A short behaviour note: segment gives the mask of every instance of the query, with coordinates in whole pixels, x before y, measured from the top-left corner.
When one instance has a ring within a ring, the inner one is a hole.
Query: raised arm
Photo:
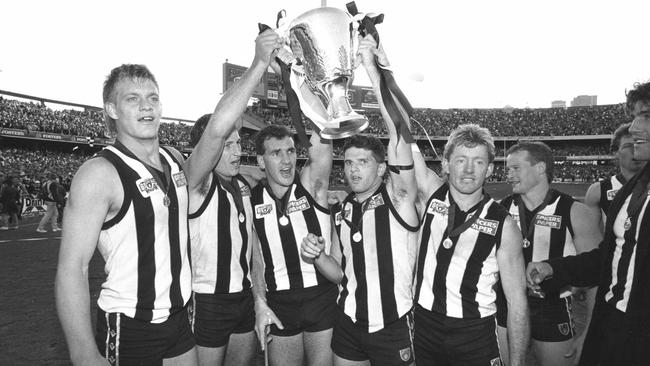
[[[257,85],[267,69],[273,54],[275,50],[282,46],[281,38],[271,30],[267,30],[256,38],[255,57],[251,65],[244,74],[222,97],[218,103],[210,119],[200,140],[195,147],[193,153],[185,163],[184,169],[187,177],[188,187],[191,190],[199,189],[203,181],[216,164],[221,155],[225,141],[236,126],[237,122],[246,108],[248,101]]]
[[[507,328],[509,343],[509,353],[512,366],[524,365],[530,335],[529,312],[526,294],[525,269],[522,247],[522,236],[515,222],[511,217],[507,217],[504,224],[501,243],[497,253],[497,260],[499,268],[501,282],[507,303],[508,312],[507,317]]]
[[[379,104],[382,117],[389,134],[389,142],[387,150],[388,158],[388,168],[390,175],[388,189],[399,212],[410,225],[417,225],[418,219],[414,209],[403,210],[402,207],[414,207],[417,197],[417,188],[413,158],[411,152],[411,146],[398,136],[396,127],[384,105],[380,85],[380,73],[375,61],[375,56],[383,65],[388,66],[388,62],[382,47],[377,48],[377,43],[370,34],[360,40],[359,53],[363,64],[366,70]],[[402,107],[398,106],[402,114],[406,115]]]
[[[301,182],[319,205],[327,208],[327,201],[329,185],[329,178],[331,173],[333,157],[333,152],[332,141],[321,139],[319,135],[314,131],[311,136],[310,141],[312,145],[308,150],[308,159],[300,174]]]
[[[122,186],[114,167],[104,159],[98,158],[89,160],[78,171],[72,182],[69,199],[67,203],[63,220],[63,229],[55,285],[56,307],[70,353],[70,357],[74,365],[109,365],[99,353],[95,343],[91,320],[89,287],[88,282],[88,265],[96,247],[103,222],[109,214],[118,210],[122,200],[123,193],[118,187]]]

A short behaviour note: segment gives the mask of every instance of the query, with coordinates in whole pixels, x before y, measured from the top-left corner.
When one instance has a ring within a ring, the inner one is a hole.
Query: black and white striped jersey
[[[103,283],[98,302],[99,307],[107,313],[122,313],[129,317],[154,323],[164,322],[171,313],[181,310],[190,298],[191,288],[191,274],[188,252],[189,237],[187,215],[188,199],[187,182],[180,163],[164,148],[160,148],[161,162],[170,168],[171,177],[167,177],[168,203],[164,193],[149,169],[126,149],[118,146],[109,146],[97,155],[114,164],[122,182],[124,193],[123,205],[117,215],[103,224],[99,237],[98,248],[106,263],[107,280]]]
[[[618,174],[614,176],[611,176],[607,179],[600,181],[600,197],[599,206],[601,210],[601,216],[603,224],[604,225],[606,221],[608,211],[612,201],[616,194],[625,183],[626,181],[622,174]]]
[[[210,186],[202,204],[196,212],[189,215],[189,222],[191,242],[192,288],[194,292],[207,294],[211,293],[220,294],[237,293],[251,288],[251,278],[250,273],[251,263],[252,213],[250,185],[240,176],[233,177],[233,182],[239,191],[240,196],[236,197],[223,186],[217,174],[213,172]]]
[[[342,256],[342,267],[344,274],[340,287],[338,303],[342,310],[358,325],[365,328],[370,332],[376,332],[398,319],[411,310],[413,303],[413,286],[415,263],[417,252],[418,227],[408,225],[400,216],[391,201],[384,183],[364,204],[354,201],[352,192],[342,204],[337,204],[333,210],[335,228],[339,238]]]
[[[264,275],[268,291],[275,291],[305,288],[331,283],[316,269],[314,264],[308,263],[300,257],[300,248],[303,238],[310,233],[323,237],[325,241],[325,252],[329,253],[331,242],[331,222],[328,208],[320,206],[297,179],[282,198],[276,198],[265,185],[261,184],[252,189],[253,222],[261,250],[264,267]]]
[[[416,301],[424,308],[453,318],[476,319],[493,315],[496,311],[496,293],[494,288],[499,280],[499,270],[496,253],[500,245],[504,222],[508,214],[505,209],[485,193],[484,205],[476,221],[463,232],[447,241],[448,218],[450,207],[454,208],[455,223],[453,227],[458,227],[473,216],[480,204],[464,213],[455,205],[451,205],[449,186],[446,182],[429,198],[423,220],[421,232],[418,260],[416,290]]]

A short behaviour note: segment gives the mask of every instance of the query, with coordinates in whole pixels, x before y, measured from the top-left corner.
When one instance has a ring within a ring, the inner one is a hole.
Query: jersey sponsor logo
[[[289,201],[287,205],[287,209],[286,210],[287,214],[290,214],[294,212],[306,210],[310,208],[310,205],[306,197],[302,197],[293,201]]]
[[[612,201],[619,190],[620,189],[611,189],[607,191],[606,196],[607,194],[607,199],[608,201]]]
[[[384,205],[384,201],[382,195],[381,197],[381,193],[371,197],[371,198],[366,209],[369,210],[374,209],[383,205]]]
[[[347,219],[349,218],[351,211],[352,210],[346,209],[345,210],[338,212],[335,215],[335,225],[341,225],[342,221],[343,223],[344,218]]]
[[[241,185],[243,186],[240,186],[240,193],[242,197],[247,196],[251,196],[251,191],[249,187],[245,185]]]
[[[535,220],[535,225],[540,226],[545,226],[549,227],[553,229],[561,229],[562,217],[557,215],[547,215],[537,214]]]
[[[557,324],[558,329],[562,335],[568,335],[570,330],[569,324],[565,322],[566,323]]]
[[[255,215],[256,219],[260,219],[267,215],[271,214],[273,211],[273,205],[269,203],[270,204],[260,204],[255,206]]]
[[[151,193],[157,190],[159,190],[159,186],[154,178],[142,178],[136,181],[136,185],[138,188],[141,194],[144,198],[146,198],[150,197]]]
[[[410,360],[411,358],[411,351],[410,347],[405,348],[400,350],[399,349],[400,359],[405,362]]]
[[[441,201],[435,199],[433,200],[432,200],[427,210],[428,215],[429,214],[436,214],[447,215],[448,213],[448,205],[445,203]]]
[[[187,185],[187,181],[185,175],[183,171],[180,171],[180,172],[173,174],[172,173],[172,177],[176,187],[181,187]]]
[[[499,226],[499,222],[494,220],[478,218],[475,223],[471,224],[472,229],[479,231],[479,232],[488,234],[494,237],[497,233],[497,230]]]

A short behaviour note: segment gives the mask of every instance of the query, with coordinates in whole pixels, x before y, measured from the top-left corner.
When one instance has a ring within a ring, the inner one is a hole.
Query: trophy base
[[[339,128],[332,128],[328,127],[321,129],[320,134],[319,134],[321,138],[330,140],[346,138],[357,134],[363,131],[369,126],[369,122],[365,116],[358,115],[351,119],[339,122]]]

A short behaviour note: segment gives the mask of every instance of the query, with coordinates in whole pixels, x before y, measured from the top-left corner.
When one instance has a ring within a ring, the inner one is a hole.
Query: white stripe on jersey
[[[251,281],[250,273],[252,233],[252,209],[249,195],[241,195],[245,217],[245,233],[240,232],[239,214],[233,195],[223,188],[217,176],[213,174],[211,183],[217,185],[208,204],[198,217],[189,219],[191,239],[192,273],[192,290],[199,293],[209,294],[216,293],[236,293],[244,290],[243,285],[244,277]],[[227,212],[219,212],[219,199],[221,194],[226,194],[229,208],[229,227],[218,227],[220,217]],[[230,247],[230,256],[229,270],[218,268],[218,261],[219,247]],[[228,289],[216,289],[219,275],[224,272],[228,273],[229,279]],[[246,244],[246,263],[249,263],[246,274],[240,263],[241,254],[244,244]],[[225,230],[230,241],[222,243],[218,242],[220,230]],[[239,189],[249,190],[245,184],[235,177]],[[242,240],[247,236],[246,243]]]
[[[138,239],[136,235],[138,231],[133,203],[128,199],[129,206],[125,216],[113,226],[99,233],[98,248],[106,262],[105,267],[108,276],[102,287],[98,301],[100,308],[108,313],[123,313],[127,316],[133,318],[136,312],[135,308],[138,303]],[[163,205],[164,193],[160,188],[143,194],[148,194],[153,208],[155,231],[154,257],[155,269],[155,297],[151,323],[160,323],[166,320],[170,313],[171,307],[170,291],[172,282],[169,219],[169,208]],[[186,185],[177,186],[172,184],[170,189],[174,189],[178,198],[178,236],[181,259],[180,286],[184,304],[189,300],[191,291],[191,277],[189,260],[187,250],[188,227],[187,218],[188,197]],[[155,179],[141,162],[126,155],[113,146],[106,147],[121,159],[143,179]],[[182,174],[181,167],[160,147],[159,152],[170,166],[172,183],[175,174]]]

